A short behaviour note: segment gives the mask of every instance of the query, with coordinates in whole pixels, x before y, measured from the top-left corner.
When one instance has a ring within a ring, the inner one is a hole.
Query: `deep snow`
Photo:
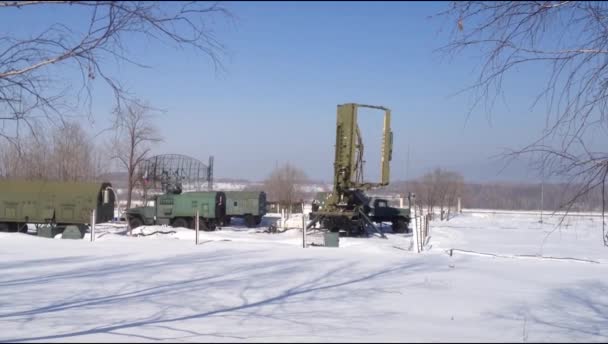
[[[96,227],[96,241],[47,239],[20,233],[0,233],[0,341],[87,341],[214,341],[290,341],[340,342],[397,341],[503,342],[508,341],[608,341],[608,250],[601,242],[601,219],[588,217],[569,218],[566,226],[554,228],[558,218],[545,216],[545,223],[540,224],[535,214],[497,214],[476,212],[462,214],[448,222],[432,221],[429,243],[420,255],[410,251],[411,234],[387,234],[388,240],[377,238],[340,238],[340,248],[301,247],[300,216],[293,216],[287,224],[294,228],[280,234],[263,233],[264,228],[277,218],[270,214],[258,229],[249,229],[236,223],[216,232],[201,232],[200,244],[195,247],[193,230],[155,226],[136,229],[133,237],[125,236],[123,224],[101,224]],[[548,259],[568,257],[582,260]],[[473,252],[500,255],[494,257]]]

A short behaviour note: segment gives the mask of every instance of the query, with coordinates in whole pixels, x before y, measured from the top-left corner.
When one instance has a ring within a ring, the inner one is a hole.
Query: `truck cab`
[[[373,200],[371,212],[371,219],[375,222],[391,222],[393,226],[393,233],[405,233],[410,231],[408,227],[410,220],[410,209],[403,209],[389,206],[386,199],[377,198]]]

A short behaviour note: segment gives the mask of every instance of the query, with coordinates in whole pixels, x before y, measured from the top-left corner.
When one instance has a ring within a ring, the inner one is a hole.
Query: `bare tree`
[[[452,171],[448,171],[445,173],[446,185],[446,192],[445,199],[447,210],[446,220],[450,220],[451,210],[456,207],[458,197],[461,197],[464,191],[464,177],[460,173]]]
[[[145,105],[135,102],[131,102],[122,109],[117,108],[115,112],[117,127],[116,135],[113,143],[115,155],[113,156],[127,172],[127,209],[131,207],[132,193],[134,188],[140,178],[137,174],[138,167],[145,159],[151,148],[152,143],[160,142],[161,138],[157,130],[152,121],[153,117],[151,114],[152,109]]]
[[[441,205],[443,208],[442,202],[443,192],[442,194],[440,179],[442,172],[441,168],[435,168],[434,170],[422,176],[421,180],[422,190],[421,196],[421,201],[426,205],[428,213],[430,213],[432,220],[434,217],[434,211],[436,206]]]
[[[418,213],[422,214],[423,207],[425,204],[424,193],[425,195],[425,186],[421,179],[412,180],[407,182],[408,188],[405,192],[412,192],[415,198],[413,201],[415,205],[415,209]]]
[[[502,83],[506,75],[525,65],[536,65],[538,71],[546,71],[546,81],[539,90],[533,107],[544,99],[546,106],[546,129],[538,139],[522,148],[507,151],[504,156],[511,159],[526,155],[536,156],[534,166],[545,176],[558,176],[577,188],[577,192],[561,206],[568,212],[578,199],[597,189],[601,189],[603,215],[605,210],[605,186],[608,173],[608,154],[600,148],[593,148],[592,137],[599,135],[605,139],[608,126],[608,4],[600,1],[519,1],[493,2],[456,1],[440,15],[448,19],[454,27],[452,40],[442,50],[448,53],[458,53],[467,48],[482,48],[482,66],[477,82],[467,89],[477,91],[476,105],[482,101],[491,107],[502,93]],[[608,237],[604,222],[603,243],[608,246]]]
[[[70,181],[94,181],[103,171],[97,159],[101,153],[99,147],[95,145],[92,137],[87,134],[79,122],[67,122],[52,131],[41,130],[33,134],[20,138],[16,145],[4,141],[0,153],[0,175],[9,178],[19,178],[45,180]]]
[[[30,8],[43,7],[50,11],[59,6],[79,20],[80,25],[55,24],[29,37],[18,37],[0,33],[0,125],[0,136],[15,142],[20,126],[24,125],[32,129],[34,118],[39,117],[49,119],[53,122],[62,122],[66,111],[75,112],[75,107],[88,106],[91,115],[92,87],[97,80],[110,87],[119,107],[126,100],[133,100],[118,78],[109,73],[113,62],[125,62],[141,67],[148,67],[128,57],[126,48],[126,37],[136,37],[154,39],[180,48],[191,47],[209,58],[216,68],[221,67],[219,56],[223,49],[208,24],[217,15],[230,18],[230,13],[217,3],[195,2],[102,1],[0,1],[0,10],[4,16],[18,16],[27,15]],[[81,73],[80,88],[77,80],[67,80],[61,78],[67,68],[75,68]]]
[[[450,178],[449,176],[450,172],[439,169],[434,170],[434,178],[436,193],[437,201],[440,208],[440,219],[442,222],[445,218],[446,213],[446,209],[449,209],[450,205],[448,201],[448,195],[450,192]]]
[[[455,202],[458,196],[461,195],[464,189],[464,179],[462,175],[456,172],[438,168],[427,173],[417,180],[409,183],[412,191],[417,195],[419,210],[420,212],[424,205],[427,209],[428,213],[434,218],[434,212],[437,206],[440,211],[440,219],[443,220],[447,217],[449,220],[450,208],[455,207]]]
[[[7,141],[3,142],[3,148],[0,152],[2,153],[2,164],[3,176],[6,178],[40,179],[45,180],[53,179],[50,168],[51,162],[50,160],[53,149],[51,146],[52,142],[49,138],[47,132],[37,130],[38,134],[31,134],[20,138],[16,141],[12,143]]]
[[[52,138],[52,151],[51,156],[52,164],[52,170],[46,172],[55,176],[58,180],[67,181],[92,180],[96,174],[95,165],[93,158],[94,150],[93,144],[78,122],[69,122],[55,131]]]
[[[275,201],[284,206],[291,207],[295,202],[303,199],[304,195],[302,188],[303,184],[308,181],[306,174],[300,169],[288,163],[276,168],[264,182],[264,187],[268,195],[269,200]]]

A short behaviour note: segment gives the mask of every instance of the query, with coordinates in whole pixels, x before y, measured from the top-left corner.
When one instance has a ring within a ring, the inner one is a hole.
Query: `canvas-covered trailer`
[[[67,182],[16,180],[0,180],[0,231],[27,231],[27,223],[58,225],[85,225],[91,222],[92,209],[96,209],[96,222],[106,222],[112,219],[114,214],[115,195],[111,190],[111,184],[106,182]]]

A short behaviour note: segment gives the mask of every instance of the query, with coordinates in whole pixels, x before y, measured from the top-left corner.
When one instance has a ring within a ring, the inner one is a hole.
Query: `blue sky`
[[[177,50],[157,42],[146,42],[134,37],[128,40],[129,58],[151,65],[152,69],[141,69],[124,63],[112,70],[137,96],[166,111],[156,119],[165,142],[155,147],[155,153],[179,153],[193,156],[206,162],[209,155],[215,155],[215,177],[264,179],[278,163],[290,162],[303,169],[311,178],[332,181],[335,134],[336,105],[351,102],[386,106],[392,110],[394,144],[391,180],[417,177],[435,167],[443,167],[459,171],[470,181],[511,180],[539,181],[520,164],[499,174],[501,165],[488,159],[507,147],[516,147],[529,142],[539,134],[544,122],[543,108],[529,109],[543,75],[532,67],[509,75],[505,81],[507,105],[498,103],[491,114],[485,113],[483,107],[476,108],[467,119],[472,99],[470,94],[454,95],[461,89],[471,84],[480,61],[473,50],[450,60],[433,51],[448,42],[447,28],[441,20],[427,18],[450,5],[445,2],[229,2],[224,4],[237,16],[233,23],[220,20],[212,24],[217,36],[228,50],[223,59],[225,70],[216,74],[208,59],[191,50]],[[13,30],[35,30],[49,22],[78,21],[70,10],[54,9],[16,17],[0,17]],[[367,175],[376,179],[381,118],[380,113],[366,112],[359,115],[370,163]],[[100,84],[95,89],[93,131],[102,128],[112,107],[109,91]]]

